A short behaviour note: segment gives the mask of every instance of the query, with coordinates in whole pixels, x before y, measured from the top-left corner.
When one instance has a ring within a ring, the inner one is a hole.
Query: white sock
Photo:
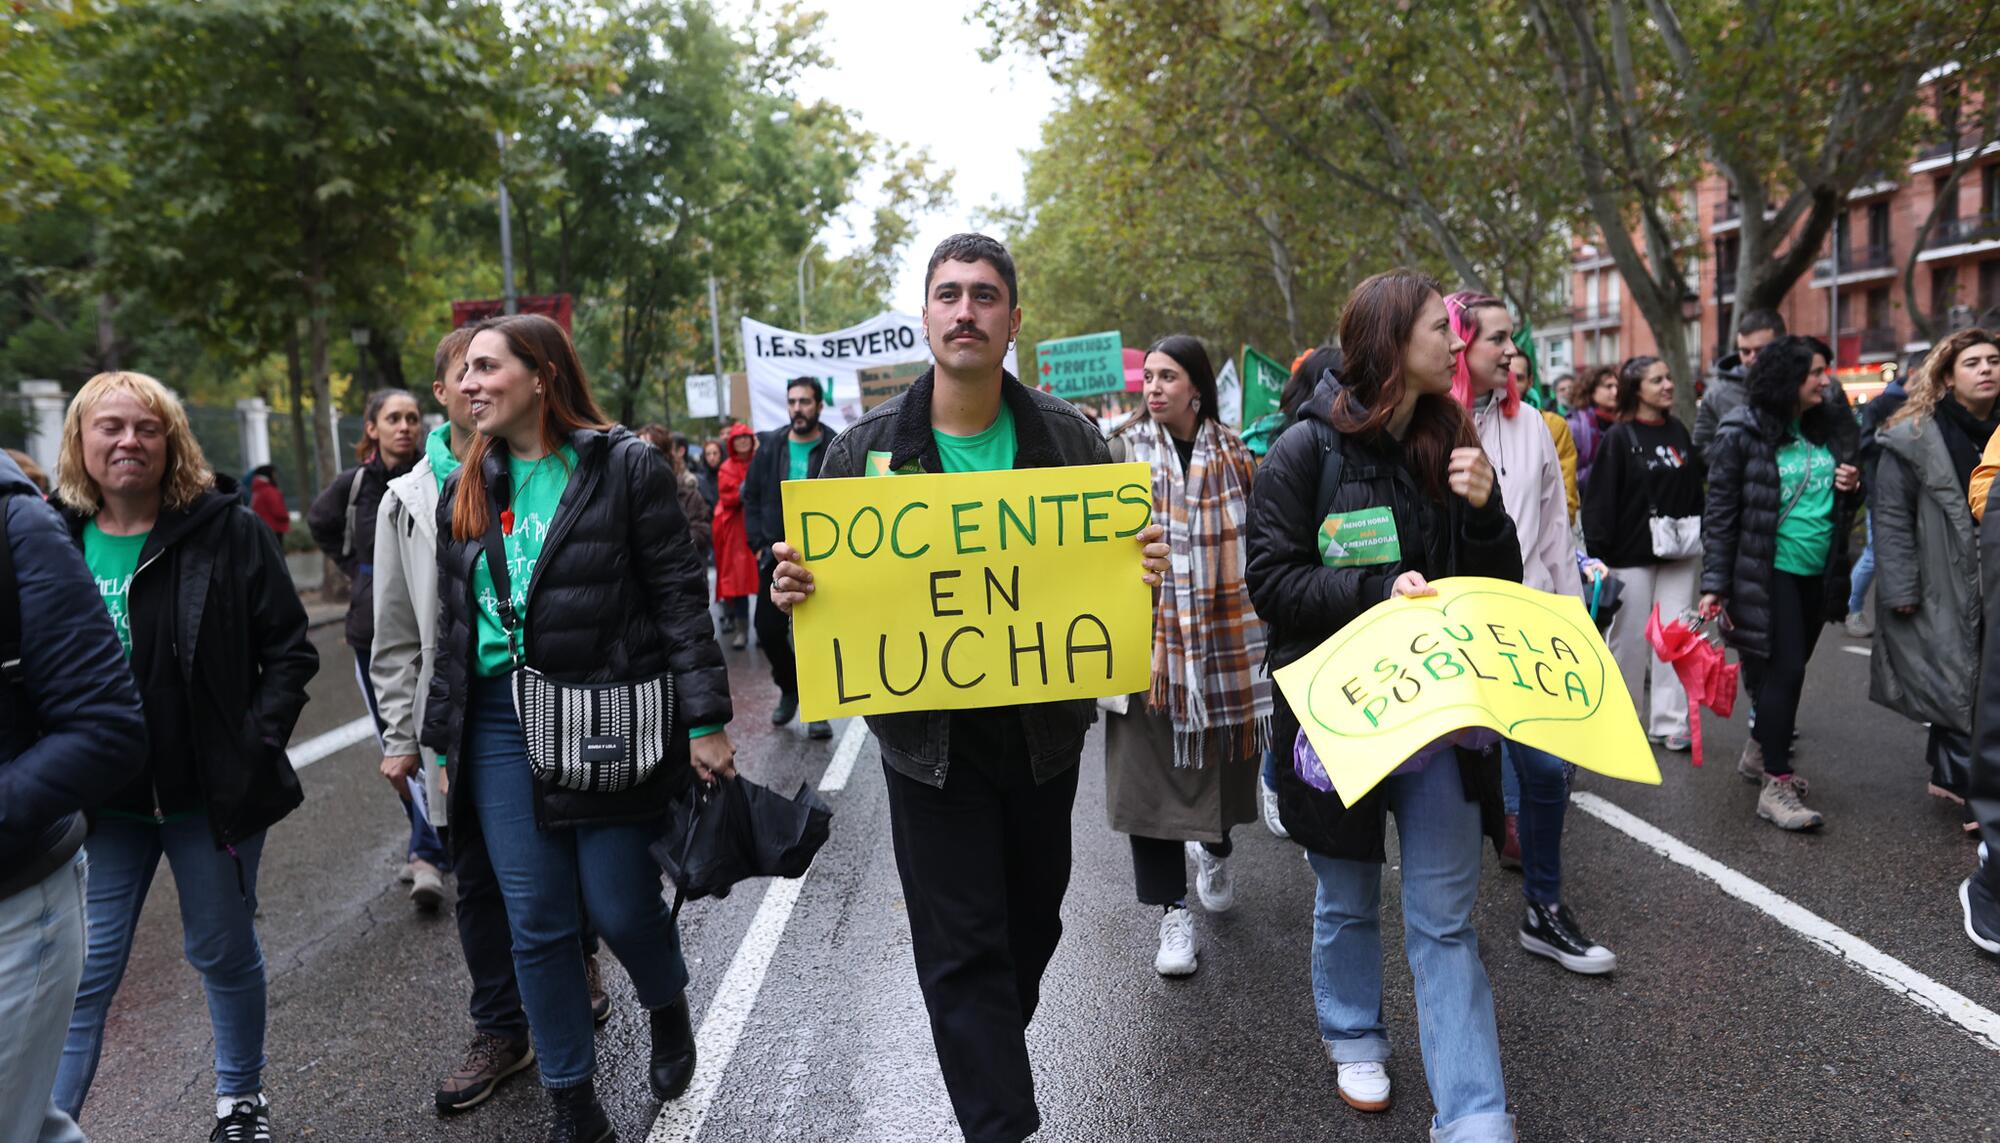
[[[246,1101],[250,1102],[259,1107],[266,1107],[268,1103],[263,1093],[259,1092],[239,1095],[221,1096],[217,1098],[216,1118],[220,1119],[225,1118],[233,1111],[236,1103]]]

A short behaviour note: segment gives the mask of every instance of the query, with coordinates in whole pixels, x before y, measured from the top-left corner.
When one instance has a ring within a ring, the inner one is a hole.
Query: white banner
[[[825,333],[799,333],[745,318],[741,319],[741,333],[750,391],[749,423],[759,432],[786,426],[790,423],[786,402],[787,381],[802,376],[820,379],[823,389],[831,387],[832,398],[822,414],[822,424],[837,432],[862,414],[862,394],[857,370],[931,360],[920,318],[890,311],[851,328]],[[1014,352],[1010,348],[1004,365],[1018,374]]]
[[[692,418],[713,418],[723,415],[720,386],[715,375],[688,375],[685,380],[687,415]]]
[[[1243,427],[1243,390],[1235,363],[1232,359],[1226,361],[1216,377],[1219,405],[1218,415],[1225,424],[1237,428]]]

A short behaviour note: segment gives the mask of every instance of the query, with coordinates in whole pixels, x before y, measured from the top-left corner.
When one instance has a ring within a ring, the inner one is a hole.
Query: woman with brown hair
[[[1340,378],[1326,377],[1265,461],[1252,494],[1247,579],[1255,609],[1269,626],[1274,669],[1296,660],[1391,596],[1432,595],[1429,578],[1470,574],[1520,581],[1523,556],[1491,466],[1463,409],[1450,397],[1455,361],[1466,343],[1455,333],[1436,281],[1399,269],[1364,280],[1347,301],[1338,326],[1346,365]],[[1278,772],[1280,812],[1292,839],[1303,845],[1318,880],[1311,983],[1323,1042],[1336,1067],[1339,1095],[1358,1111],[1383,1111],[1390,1106],[1389,1045],[1382,1010],[1381,881],[1389,813],[1397,815],[1407,955],[1413,972],[1425,1072],[1436,1107],[1433,1138],[1511,1141],[1492,995],[1472,924],[1484,833],[1497,835],[1502,814],[1497,753],[1447,749],[1412,759],[1351,807],[1297,761]],[[1296,742],[1298,718],[1280,698],[1274,716],[1274,740]],[[1342,546],[1342,532],[1366,534]]]
[[[306,521],[317,546],[349,579],[349,601],[344,630],[354,660],[356,679],[370,715],[376,721],[378,744],[385,739],[378,695],[371,680],[370,657],[374,634],[374,557],[379,508],[390,482],[408,473],[422,455],[425,437],[415,396],[402,389],[380,389],[369,395],[364,414],[363,435],[356,445],[357,465],[340,473],[309,505]],[[410,899],[419,909],[436,910],[446,897],[443,876],[452,869],[449,855],[426,810],[406,782],[395,787],[410,828],[400,880],[411,884]]]
[[[516,315],[483,322],[472,340],[461,385],[480,435],[440,496],[440,638],[423,742],[449,759],[451,814],[459,822],[475,821],[486,840],[512,927],[517,977],[544,1083],[554,1100],[557,1138],[595,1141],[610,1137],[611,1127],[595,1094],[593,1028],[580,936],[579,901],[625,968],[651,1021],[650,1084],[658,1099],[678,1097],[692,1078],[695,1054],[678,933],[661,893],[661,871],[648,850],[671,799],[692,782],[734,775],[728,682],[705,605],[706,583],[663,455],[600,413],[566,332],[544,316]],[[534,702],[548,691],[567,701],[594,684],[592,695],[629,697],[634,706],[624,734],[573,722],[568,702]],[[592,762],[603,732],[614,734],[604,769]]]
[[[647,424],[637,434],[662,452],[672,469],[677,499],[698,552],[706,559],[711,546],[712,524],[709,507],[703,497],[696,477],[687,468],[686,439],[658,424]]]

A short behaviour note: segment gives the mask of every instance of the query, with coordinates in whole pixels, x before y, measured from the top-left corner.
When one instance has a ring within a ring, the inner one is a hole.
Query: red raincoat
[[[749,425],[737,424],[728,428],[723,440],[725,457],[717,477],[718,500],[713,517],[713,541],[717,580],[716,596],[719,601],[756,595],[760,586],[756,555],[749,546],[741,490],[748,473],[748,455],[738,455],[733,444],[738,437],[748,437],[754,444],[755,436]]]

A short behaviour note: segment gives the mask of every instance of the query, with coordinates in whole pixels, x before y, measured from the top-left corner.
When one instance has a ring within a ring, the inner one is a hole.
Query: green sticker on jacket
[[[1402,553],[1395,519],[1391,508],[1379,507],[1354,512],[1329,514],[1322,523],[1318,536],[1321,564],[1328,567],[1352,567],[1390,564],[1400,561]]]
[[[892,453],[887,451],[869,450],[866,455],[862,476],[882,476],[898,474],[912,474],[922,472],[921,466],[914,462],[894,471],[890,467],[893,457]]]

